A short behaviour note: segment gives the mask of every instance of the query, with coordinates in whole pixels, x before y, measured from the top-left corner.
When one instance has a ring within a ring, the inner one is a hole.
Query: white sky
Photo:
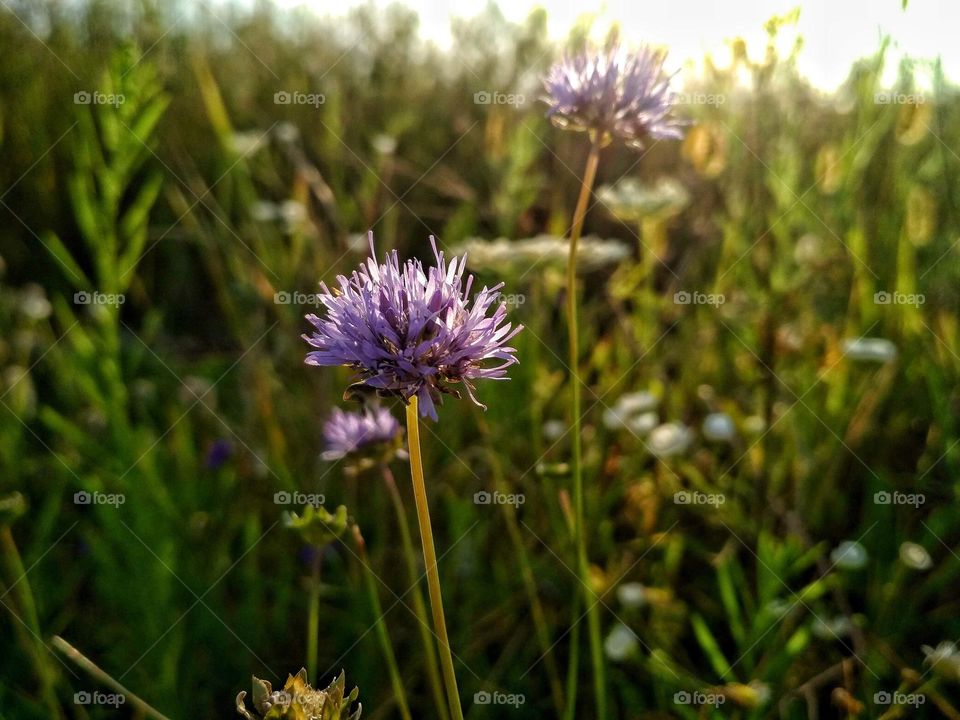
[[[607,28],[612,20],[620,21],[626,38],[634,42],[649,41],[669,47],[672,65],[679,66],[688,60],[699,60],[709,51],[719,60],[727,57],[727,40],[743,36],[752,55],[759,55],[765,45],[764,22],[773,15],[781,15],[799,6],[801,11],[798,30],[806,42],[799,60],[800,71],[819,87],[832,90],[845,78],[854,59],[872,54],[878,47],[883,33],[892,37],[894,59],[903,55],[920,59],[942,58],[947,75],[956,81],[960,76],[960,44],[955,37],[960,29],[960,0],[910,0],[907,10],[901,8],[901,0],[538,0],[502,0],[498,3],[507,19],[521,21],[534,6],[547,8],[550,34],[557,39],[565,36],[577,17],[587,13],[598,14],[600,27]],[[450,17],[473,17],[483,8],[484,0],[403,0],[420,15],[421,33],[441,46],[449,44]],[[336,16],[359,4],[387,5],[386,0],[275,0],[280,7],[306,6],[319,14]],[[895,78],[896,61],[889,63],[888,82]]]

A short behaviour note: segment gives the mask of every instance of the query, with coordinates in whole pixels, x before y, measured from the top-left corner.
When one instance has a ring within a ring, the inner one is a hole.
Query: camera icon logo
[[[293,301],[290,293],[286,291],[281,291],[274,294],[274,300],[275,304],[289,305]]]
[[[79,491],[74,494],[73,498],[75,505],[87,505],[91,504],[92,496],[89,492],[85,491]]]
[[[487,91],[479,91],[473,94],[474,103],[478,105],[487,105],[491,104],[492,100],[492,94]]]
[[[892,300],[892,294],[886,291],[879,291],[874,294],[874,304],[885,305],[891,304]]]
[[[91,104],[92,98],[91,94],[87,91],[79,91],[74,94],[74,104],[87,105]]]
[[[486,691],[478,691],[474,696],[474,703],[480,705],[487,705],[491,703],[491,694]]]
[[[687,491],[679,491],[674,494],[674,503],[680,505],[686,505],[691,503],[691,494]]]
[[[83,305],[90,304],[92,300],[92,297],[90,293],[86,291],[81,291],[74,293],[74,303],[79,305]]]
[[[692,297],[690,293],[686,291],[679,291],[674,294],[674,304],[686,305],[690,304],[692,300]]]
[[[284,91],[277,91],[274,95],[274,103],[276,104],[287,105],[291,103],[292,99],[291,93]]]
[[[875,704],[882,705],[889,705],[892,701],[892,697],[890,693],[886,691],[880,691],[875,693],[873,699]]]
[[[892,498],[891,494],[887,491],[879,491],[874,494],[874,503],[880,505],[887,505],[891,504]]]
[[[292,497],[290,492],[284,491],[279,491],[274,494],[274,503],[280,505],[289,505],[292,501]]]
[[[673,700],[675,704],[680,704],[687,705],[692,702],[692,697],[690,693],[686,691],[681,690],[674,694]]]
[[[880,92],[875,94],[874,99],[875,104],[890,104],[891,100],[890,93],[884,92]]]
[[[486,491],[480,491],[474,494],[474,503],[478,505],[487,505],[491,504],[492,500],[492,494]]]
[[[87,705],[91,703],[92,699],[91,694],[87,691],[81,691],[74,694],[74,703],[80,705]]]

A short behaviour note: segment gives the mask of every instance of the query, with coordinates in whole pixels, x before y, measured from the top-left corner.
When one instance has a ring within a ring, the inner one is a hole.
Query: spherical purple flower
[[[377,264],[370,232],[371,256],[350,277],[338,276],[334,292],[321,283],[320,302],[326,311],[325,318],[310,314],[306,318],[314,327],[314,333],[302,336],[315,350],[307,353],[306,364],[322,366],[348,365],[358,371],[361,385],[386,395],[418,398],[421,414],[437,419],[435,404],[441,401],[441,393],[458,394],[450,385],[462,382],[473,402],[483,407],[475,397],[472,381],[483,378],[497,380],[506,379],[506,368],[517,362],[514,349],[506,344],[523,328],[506,322],[506,306],[498,300],[502,284],[480,290],[471,299],[472,275],[463,280],[466,255],[447,263],[431,235],[435,265],[425,269],[419,260],[411,259],[401,264],[396,250],[387,255],[383,264]]]
[[[543,83],[549,95],[544,99],[551,106],[546,115],[559,127],[596,132],[605,140],[612,136],[621,137],[631,147],[642,148],[646,138],[681,138],[684,122],[670,115],[672,105],[669,78],[663,71],[665,52],[644,46],[633,52],[615,46],[607,49],[588,51],[579,55],[565,58],[550,69]]]
[[[401,431],[400,424],[387,409],[380,406],[369,406],[358,412],[347,412],[339,408],[334,408],[330,417],[324,425],[323,433],[326,444],[326,450],[321,456],[327,460],[336,460],[374,445],[390,445],[396,440]]]

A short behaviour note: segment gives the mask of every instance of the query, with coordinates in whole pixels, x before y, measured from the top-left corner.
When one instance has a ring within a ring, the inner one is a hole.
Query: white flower
[[[845,570],[855,570],[863,568],[867,564],[868,556],[866,549],[859,542],[846,540],[840,543],[831,553],[830,557],[833,564],[838,567]]]
[[[277,139],[283,143],[292,143],[298,140],[300,136],[300,132],[296,125],[286,121],[284,121],[277,124],[274,129],[274,133]]]
[[[247,156],[257,151],[264,143],[266,137],[266,133],[254,130],[254,131],[235,132],[230,139],[230,144],[233,151],[240,156]]]
[[[643,391],[624,394],[619,397],[612,407],[605,410],[603,416],[604,426],[611,430],[628,428],[637,434],[647,434],[659,421],[659,417],[654,411],[658,404],[657,398],[651,393]]]
[[[250,211],[251,216],[255,221],[262,222],[270,222],[276,220],[279,215],[279,208],[275,203],[265,200],[258,200],[251,205]]]
[[[567,431],[568,427],[566,423],[560,420],[553,419],[546,421],[543,425],[542,431],[544,436],[547,440],[556,441],[563,437]]]
[[[933,566],[933,562],[929,554],[925,548],[918,544],[911,542],[905,542],[900,545],[899,556],[901,561],[906,565],[912,569],[919,570],[928,570]]]
[[[383,134],[378,134],[372,139],[371,144],[374,150],[378,153],[384,155],[392,155],[395,153],[397,146],[397,139],[389,135]]]
[[[52,310],[52,306],[48,299],[44,290],[40,285],[31,283],[25,286],[21,293],[19,306],[22,313],[31,320],[43,320],[50,316]]]
[[[860,338],[846,339],[843,344],[843,353],[852,360],[884,363],[893,361],[897,356],[897,348],[891,341],[881,338]]]
[[[949,641],[941,641],[935,649],[924,644],[921,648],[926,657],[924,662],[932,667],[938,673],[952,680],[960,680],[960,653],[955,642]]]
[[[294,227],[300,224],[307,216],[307,209],[302,203],[292,200],[287,200],[280,204],[279,215],[282,221],[289,227]]]
[[[821,617],[815,618],[811,629],[814,635],[822,639],[838,639],[848,635],[853,627],[846,616],[841,615],[824,621]]]
[[[736,436],[736,430],[733,419],[727,414],[722,412],[718,412],[708,414],[703,421],[702,430],[703,436],[708,440],[719,442],[732,442]]]
[[[455,252],[468,254],[470,267],[477,270],[493,270],[501,272],[512,270],[527,271],[531,266],[546,267],[552,265],[560,268],[565,267],[569,252],[569,239],[543,234],[532,238],[513,240],[502,238],[487,240],[476,238],[469,239]],[[630,247],[619,240],[604,240],[591,235],[580,239],[577,252],[577,272],[587,273],[620,263],[631,255]]]
[[[613,628],[604,641],[604,650],[607,657],[614,661],[621,661],[626,659],[636,652],[638,646],[638,642],[635,633],[622,623],[618,623]]]
[[[634,609],[644,606],[646,603],[646,589],[641,583],[635,582],[622,583],[617,587],[616,594],[618,600],[625,608]]]
[[[693,440],[693,432],[687,427],[681,423],[672,422],[660,425],[651,432],[648,439],[648,449],[656,456],[660,458],[672,457],[686,452]]]
[[[654,411],[646,412],[631,418],[626,422],[626,427],[636,435],[643,436],[648,434],[657,427],[660,421],[658,413]]]

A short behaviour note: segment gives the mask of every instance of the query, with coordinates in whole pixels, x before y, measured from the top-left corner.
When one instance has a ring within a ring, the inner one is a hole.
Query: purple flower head
[[[603,138],[614,136],[624,139],[629,146],[640,149],[646,139],[682,138],[684,122],[670,115],[672,103],[668,77],[663,70],[665,52],[645,46],[633,52],[616,46],[600,50],[589,50],[579,55],[565,58],[551,67],[543,82],[548,95],[545,99],[550,106],[547,115],[559,127],[598,132]]]
[[[383,394],[418,398],[421,415],[437,419],[436,404],[441,401],[441,393],[459,394],[449,385],[462,382],[472,400],[483,408],[474,395],[474,379],[507,379],[506,369],[516,362],[515,349],[506,345],[523,327],[506,322],[506,306],[498,300],[502,284],[481,290],[471,299],[472,275],[463,280],[466,256],[453,258],[448,265],[431,235],[436,264],[425,269],[419,260],[411,259],[401,264],[396,250],[387,255],[383,264],[376,263],[372,232],[369,236],[371,255],[350,277],[339,276],[333,292],[322,283],[319,298],[326,316],[306,315],[315,330],[303,338],[315,349],[307,354],[306,364],[322,366],[348,365],[358,371],[361,385]]]
[[[397,438],[401,431],[399,423],[387,409],[377,405],[365,407],[361,412],[347,412],[339,408],[334,408],[323,429],[323,433],[326,444],[326,450],[322,455],[325,460],[336,460],[374,445],[389,445]]]

